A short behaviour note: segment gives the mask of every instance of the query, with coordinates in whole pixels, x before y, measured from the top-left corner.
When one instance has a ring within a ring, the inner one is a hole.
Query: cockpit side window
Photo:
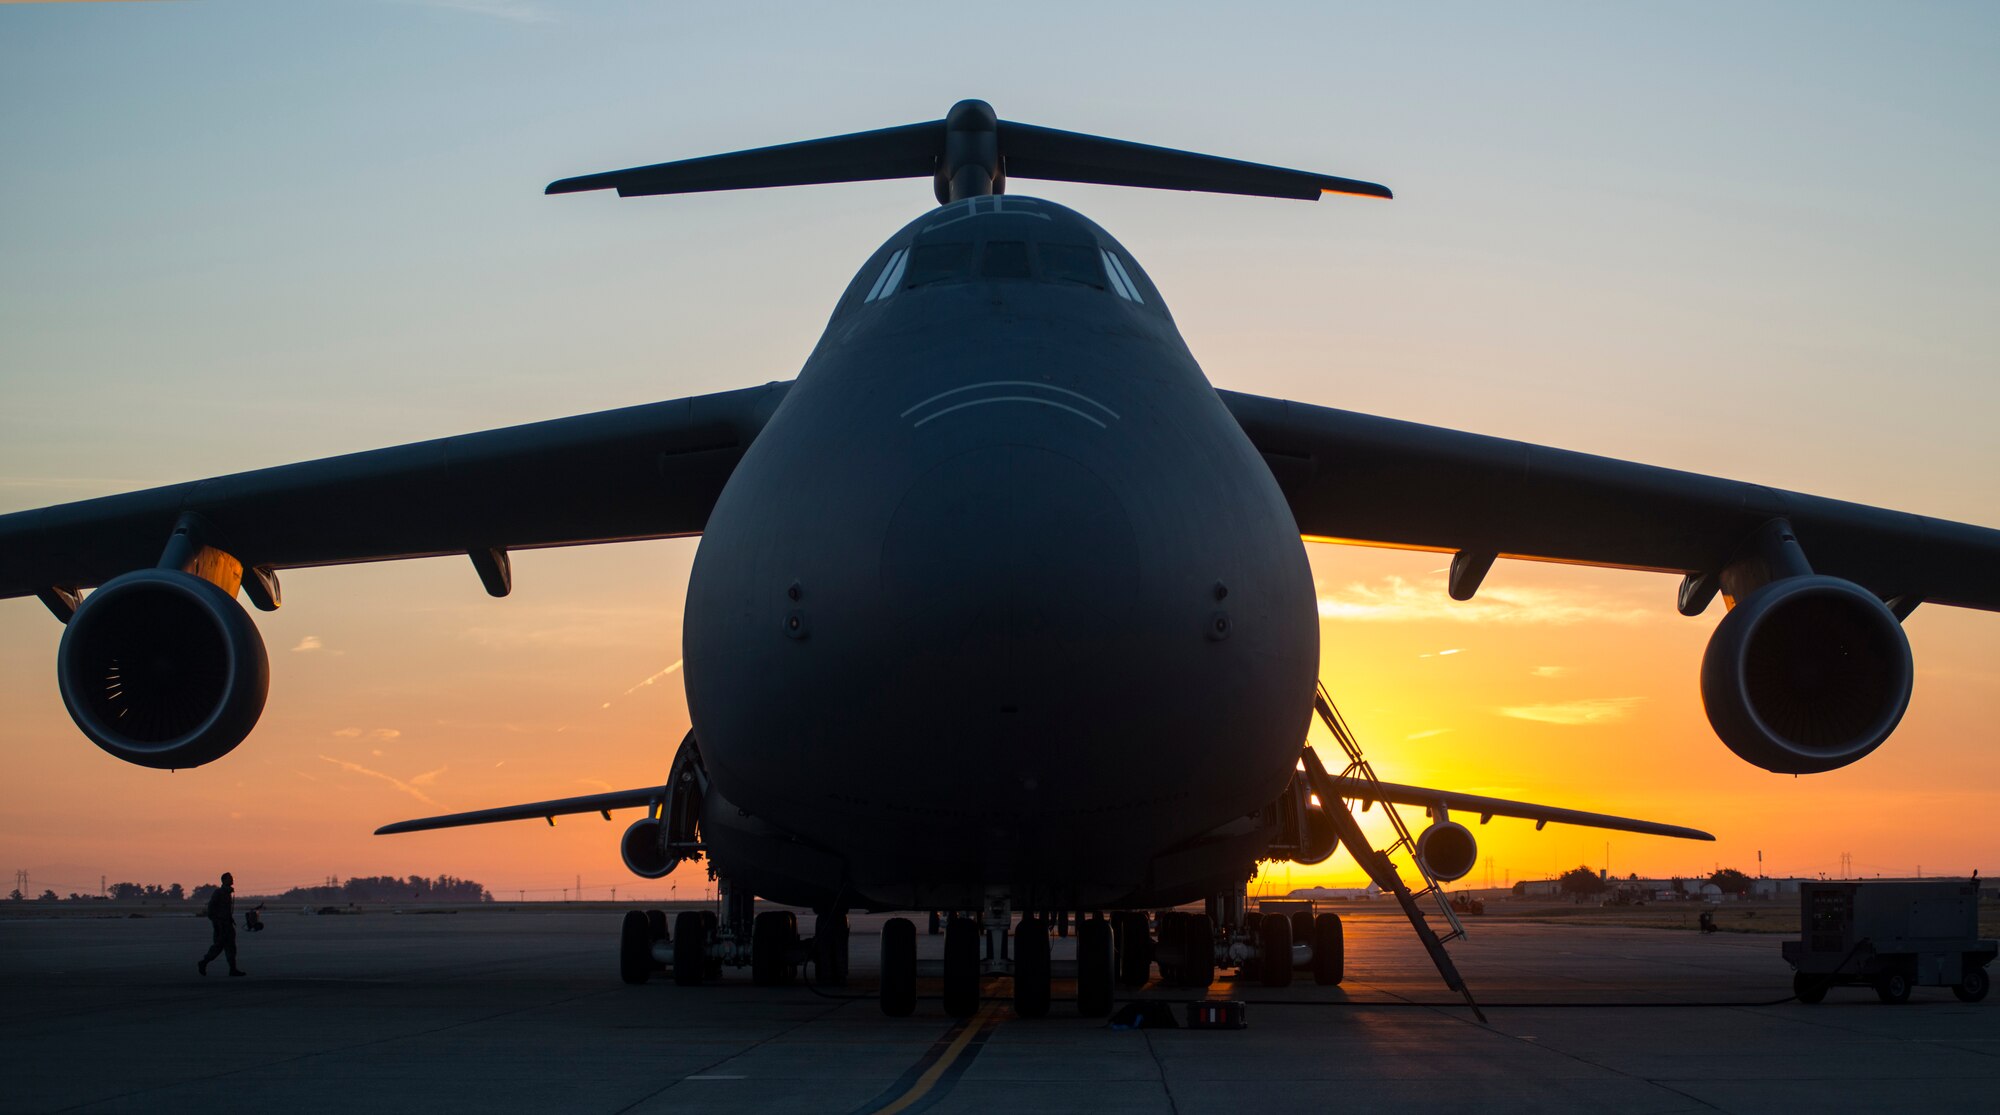
[[[1110,277],[1112,287],[1117,294],[1135,303],[1144,304],[1145,300],[1121,261],[1115,253],[1105,248],[1102,253],[1105,268]]]
[[[1102,290],[1106,288],[1106,275],[1096,247],[1091,245],[1067,244],[1043,242],[1036,245],[1044,279],[1050,281],[1081,284]]]
[[[909,248],[901,248],[894,252],[884,266],[863,301],[872,302],[888,296],[900,287],[900,281],[905,271],[909,255]]]
[[[972,248],[971,242],[920,243],[911,249],[904,281],[905,289],[911,289],[934,283],[969,278]]]

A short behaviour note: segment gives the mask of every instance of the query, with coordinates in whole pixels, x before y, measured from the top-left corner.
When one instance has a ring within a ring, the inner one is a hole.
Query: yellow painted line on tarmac
[[[969,1019],[946,1050],[912,1085],[909,1090],[886,1105],[873,1110],[876,1115],[896,1115],[922,1100],[930,1092],[975,1039],[988,1033],[998,1023],[1000,1012],[1004,1009],[1000,1003],[987,1003],[976,1015]]]

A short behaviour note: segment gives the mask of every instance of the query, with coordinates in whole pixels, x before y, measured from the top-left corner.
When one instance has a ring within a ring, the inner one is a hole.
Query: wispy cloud
[[[628,696],[643,688],[649,687],[680,669],[684,663],[684,658],[675,660],[674,662],[637,683],[623,692],[620,696]],[[607,700],[601,704],[600,709],[609,709],[614,702]]]
[[[1556,678],[1564,676],[1570,672],[1570,668],[1564,666],[1544,665],[1534,667],[1530,670],[1531,675],[1540,678]]]
[[[295,646],[291,648],[294,653],[309,653],[323,649],[323,642],[318,636],[307,634]]]
[[[1420,659],[1451,656],[1463,653],[1463,648],[1449,648],[1434,652],[1427,652],[1419,655]]]
[[[1405,738],[1412,741],[1435,737],[1449,732],[1453,729],[1445,728],[1432,728],[1408,734]]]
[[[1420,587],[1393,575],[1373,584],[1354,582],[1342,588],[1320,590],[1317,608],[1322,618],[1355,622],[1406,622],[1445,620],[1468,623],[1568,625],[1589,622],[1633,623],[1650,618],[1655,611],[1620,600],[1584,591],[1495,586],[1483,589],[1473,601],[1452,601],[1442,584]]]
[[[609,792],[614,788],[611,783],[600,779],[590,778],[580,778],[575,781],[581,785],[593,788],[603,792]]]
[[[417,785],[419,781],[427,782],[434,779],[442,770],[420,775],[408,782],[350,761],[340,759],[321,754],[319,758],[346,771],[387,782],[399,791],[407,794],[424,804],[431,805],[436,803]]]
[[[1551,703],[1496,708],[1495,712],[1502,716],[1541,723],[1569,726],[1609,723],[1625,718],[1634,707],[1643,701],[1643,697],[1610,697]]]
[[[372,740],[390,741],[400,738],[402,732],[397,729],[380,727],[366,730],[356,727],[344,727],[330,733],[337,738],[356,739],[365,737]]]

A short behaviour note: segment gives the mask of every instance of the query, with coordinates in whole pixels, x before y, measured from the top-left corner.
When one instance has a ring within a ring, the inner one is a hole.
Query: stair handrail
[[[1446,941],[1466,936],[1465,927],[1451,906],[1442,887],[1415,851],[1415,841],[1393,802],[1378,799],[1398,838],[1382,854],[1392,855],[1399,850],[1407,850],[1410,860],[1426,885],[1417,897],[1430,896],[1451,929],[1442,939]],[[1381,781],[1362,752],[1359,742],[1347,725],[1322,681],[1316,681],[1314,712],[1341,746],[1349,759],[1341,777],[1357,777],[1377,785]]]

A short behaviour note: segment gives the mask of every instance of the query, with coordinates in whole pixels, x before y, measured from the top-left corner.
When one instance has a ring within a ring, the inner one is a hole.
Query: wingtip
[[[1354,181],[1343,181],[1336,185],[1322,185],[1320,195],[1333,194],[1384,199],[1393,199],[1393,193],[1388,187],[1374,183]]]

